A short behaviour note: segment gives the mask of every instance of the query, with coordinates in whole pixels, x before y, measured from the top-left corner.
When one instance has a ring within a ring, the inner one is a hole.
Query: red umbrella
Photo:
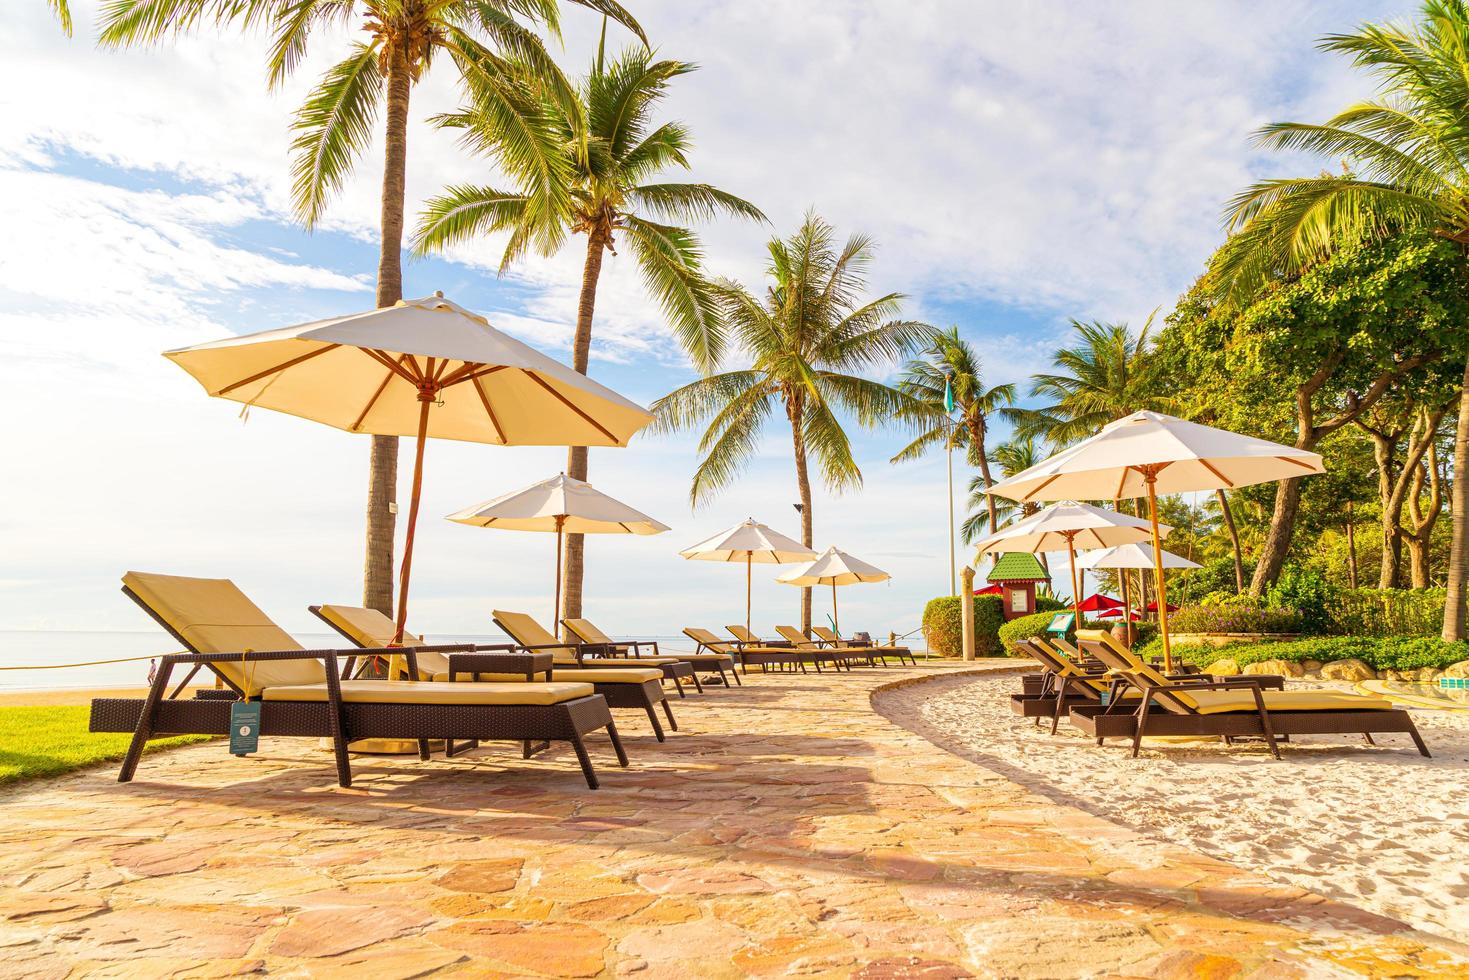
[[[1147,611],[1152,612],[1156,612],[1158,607],[1156,600],[1147,605]],[[1170,603],[1166,609],[1171,613],[1177,611],[1179,607]]]
[[[1090,596],[1081,602],[1078,608],[1083,612],[1097,612],[1112,609],[1120,609],[1123,605],[1122,601],[1098,593]]]
[[[1120,618],[1122,614],[1121,607],[1106,610],[1098,614],[1096,618],[1101,619]],[[1132,611],[1129,616],[1129,619],[1134,622],[1138,621],[1142,618],[1138,612]]]
[[[998,596],[1003,594],[1003,590],[999,584],[993,584],[983,588],[974,590],[973,594],[976,596],[989,595],[994,595]]]

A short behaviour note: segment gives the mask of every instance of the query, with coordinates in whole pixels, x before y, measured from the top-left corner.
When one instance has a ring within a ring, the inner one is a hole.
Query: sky
[[[368,439],[215,399],[159,354],[175,347],[372,307],[381,147],[374,145],[312,233],[290,217],[289,118],[316,77],[346,49],[356,31],[322,32],[298,72],[275,92],[265,84],[265,38],[205,30],[158,47],[102,52],[92,43],[95,3],[74,4],[78,37],[65,39],[42,0],[15,0],[0,26],[0,316],[0,403],[9,460],[0,488],[0,629],[143,630],[150,625],[117,589],[127,569],[232,578],[285,628],[311,632],[308,603],[360,601]],[[720,222],[699,228],[711,272],[761,287],[765,241],[791,232],[811,207],[845,233],[866,232],[878,242],[872,290],[904,292],[906,316],[958,329],[980,352],[988,383],[1026,382],[1070,336],[1070,319],[1141,322],[1166,315],[1221,238],[1221,206],[1252,180],[1321,164],[1256,151],[1249,133],[1273,119],[1318,119],[1371,92],[1339,59],[1314,49],[1320,35],[1412,12],[1406,2],[1089,3],[629,0],[659,54],[700,66],[674,83],[662,112],[693,131],[692,174],[758,204],[771,224]],[[591,452],[590,482],[673,527],[662,536],[589,538],[585,614],[615,635],[663,633],[742,619],[743,568],[678,559],[677,551],[751,515],[793,536],[800,530],[789,432],[770,426],[758,457],[732,489],[696,511],[687,502],[697,435],[636,439],[628,449]],[[429,443],[410,624],[424,633],[488,633],[490,609],[519,609],[550,618],[554,537],[466,528],[439,517],[560,472],[565,450]],[[864,487],[837,497],[816,486],[815,548],[835,545],[891,572],[891,582],[842,590],[842,629],[905,633],[918,628],[924,602],[950,590],[944,457],[891,466],[903,436],[851,425]],[[560,360],[569,360],[583,245],[577,238],[560,254],[497,274],[501,242],[487,240],[405,266],[405,295],[444,294]],[[598,298],[591,374],[641,405],[696,377],[626,257],[608,257]],[[449,183],[496,179],[427,119],[459,105],[447,60],[414,89],[408,163],[409,213]],[[768,566],[755,576],[756,632],[798,619],[798,594]],[[570,73],[591,64],[600,20],[568,4],[558,57]],[[400,498],[406,501],[411,445],[405,440]],[[956,462],[956,495],[972,475]]]

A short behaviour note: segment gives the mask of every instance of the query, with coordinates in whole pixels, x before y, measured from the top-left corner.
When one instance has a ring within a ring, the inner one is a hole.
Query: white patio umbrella
[[[400,639],[405,622],[426,438],[432,437],[504,445],[625,446],[630,437],[653,419],[645,409],[493,327],[482,317],[436,294],[387,307],[280,329],[230,338],[165,353],[212,395],[317,421],[351,432],[417,437],[410,506],[400,576],[396,627]]]
[[[1154,568],[1166,665],[1171,669],[1171,656],[1156,501],[1157,495],[1202,490],[1227,489],[1325,472],[1320,454],[1190,422],[1166,414],[1143,411],[1111,423],[1091,437],[1018,474],[990,487],[987,492],[1021,501],[1069,499],[1115,499],[1147,495],[1153,532]]]
[[[556,536],[556,564],[555,595],[552,624],[559,629],[561,605],[562,540],[565,533],[654,535],[669,530],[668,526],[597,490],[589,483],[569,477],[563,473],[520,490],[468,507],[448,516],[447,520],[473,526],[506,530],[554,532]]]
[[[1149,523],[1132,516],[1076,502],[1063,502],[1049,506],[1034,514],[1014,522],[978,542],[976,548],[978,555],[989,553],[1067,551],[1069,557],[1074,611],[1078,627],[1081,623],[1080,594],[1077,578],[1076,548],[1103,548],[1147,540],[1151,532]],[[1171,528],[1163,527],[1165,536]]]
[[[1125,572],[1121,577],[1124,608],[1130,608],[1129,583],[1125,571],[1131,569],[1153,569],[1157,563],[1151,545],[1146,543],[1132,543],[1104,549],[1086,551],[1077,557],[1077,567],[1084,570],[1111,569]],[[1182,556],[1163,549],[1160,556],[1163,569],[1196,569],[1203,566]]]
[[[685,559],[726,562],[745,562],[747,569],[747,599],[746,630],[750,630],[751,616],[752,575],[751,568],[753,563],[772,564],[788,564],[817,558],[816,553],[802,544],[750,518],[678,553]]]
[[[889,574],[834,547],[830,547],[809,564],[776,577],[778,582],[798,587],[830,586],[832,591],[832,614],[834,631],[840,633],[837,611],[837,587],[844,585],[881,582],[891,578]]]

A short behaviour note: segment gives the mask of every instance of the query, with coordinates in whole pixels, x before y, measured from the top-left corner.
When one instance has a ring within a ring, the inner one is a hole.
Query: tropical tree
[[[983,493],[993,484],[986,441],[991,416],[1013,417],[1016,392],[1013,382],[986,388],[983,380],[981,359],[969,343],[960,337],[957,325],[936,334],[920,358],[908,361],[897,387],[920,405],[920,413],[915,420],[923,429],[918,436],[890,460],[894,463],[918,459],[937,446],[965,448],[970,463],[980,468],[981,494],[985,497],[991,533],[999,529],[996,500]],[[957,421],[950,419],[945,394],[952,395],[953,408],[959,413]]]
[[[982,474],[971,481],[968,487],[968,515],[960,527],[966,543],[973,543],[996,529],[995,520],[1008,522],[1012,519],[1027,517],[1041,510],[1041,504],[1034,502],[1019,502],[1006,498],[996,498],[986,492],[992,483],[987,475]],[[1041,462],[1047,454],[1034,438],[1021,438],[1017,437],[995,447],[988,462],[999,467],[1002,477],[1009,478]]]
[[[1052,358],[1056,372],[1033,375],[1031,395],[1050,400],[1050,404],[1019,413],[1020,431],[1043,436],[1054,445],[1064,446],[1090,436],[1110,422],[1141,410],[1174,411],[1176,402],[1160,393],[1151,368],[1151,317],[1136,336],[1126,323],[1114,323],[1070,321],[1080,336],[1080,344],[1056,351]]]
[[[731,338],[748,360],[748,367],[709,374],[655,401],[653,431],[673,432],[709,423],[697,446],[702,458],[691,482],[690,501],[698,507],[731,485],[758,451],[762,429],[775,410],[783,411],[790,430],[802,516],[802,542],[809,548],[813,542],[813,511],[809,464],[813,456],[823,484],[834,493],[860,486],[863,478],[838,413],[847,413],[871,428],[913,416],[918,407],[906,393],[856,373],[890,363],[930,339],[934,330],[924,323],[899,318],[903,296],[895,292],[864,300],[874,243],[864,235],[853,235],[839,246],[832,226],[811,211],[792,237],[769,241],[768,287],[760,299],[736,282],[722,281],[714,285]],[[810,628],[811,591],[802,589],[802,629]]]
[[[1231,293],[1248,296],[1275,275],[1311,266],[1344,244],[1380,239],[1409,229],[1424,229],[1462,246],[1469,243],[1469,115],[1469,6],[1464,0],[1427,0],[1416,24],[1365,24],[1354,32],[1324,37],[1321,49],[1342,54],[1379,84],[1377,97],[1351,106],[1321,124],[1290,122],[1269,125],[1258,134],[1261,144],[1276,149],[1315,152],[1330,159],[1346,161],[1347,173],[1260,181],[1237,196],[1227,212],[1235,244],[1222,266]],[[1469,577],[1469,398],[1459,404],[1450,507],[1453,529],[1448,571],[1443,639],[1464,638],[1466,581]],[[1461,387],[1469,384],[1469,359],[1463,359]]]
[[[376,296],[377,307],[391,306],[402,298],[402,256],[410,93],[440,51],[449,56],[464,83],[482,103],[498,100],[508,114],[514,111],[513,92],[525,82],[524,72],[510,72],[506,57],[534,67],[538,81],[567,104],[575,104],[570,88],[534,28],[558,34],[558,0],[148,0],[112,0],[103,8],[100,44],[115,47],[151,42],[187,31],[203,21],[267,30],[273,35],[268,60],[269,85],[279,86],[305,58],[313,30],[356,21],[367,37],[351,43],[344,58],[328,70],[297,111],[293,123],[293,205],[299,219],[310,229],[321,219],[332,196],[341,189],[371,141],[379,113],[383,111],[384,156]],[[364,605],[391,613],[398,438],[374,435],[371,450],[364,577]],[[613,19],[643,37],[640,26],[616,0],[570,0]]]
[[[619,239],[629,246],[644,282],[700,371],[713,370],[722,352],[718,302],[702,271],[700,245],[688,224],[723,214],[764,221],[758,207],[708,184],[653,182],[665,170],[689,167],[690,134],[680,122],[654,126],[654,113],[673,79],[694,69],[689,63],[654,59],[647,50],[634,48],[608,63],[600,45],[596,61],[569,105],[537,81],[533,65],[523,66],[529,73],[529,83],[510,88],[512,113],[498,93],[440,121],[463,132],[465,146],[493,161],[512,186],[468,185],[451,187],[427,203],[414,243],[417,251],[432,251],[488,234],[509,235],[501,260],[501,273],[532,249],[546,256],[556,252],[572,234],[587,236],[573,353],[573,368],[587,374],[597,291],[605,253],[614,253]],[[565,616],[581,614],[584,561],[583,535],[568,534],[564,567]],[[588,449],[574,446],[568,451],[567,474],[579,479],[588,477]]]

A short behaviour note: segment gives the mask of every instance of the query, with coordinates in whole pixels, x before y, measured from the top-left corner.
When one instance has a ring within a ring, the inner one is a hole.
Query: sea
[[[150,666],[148,659],[98,665],[93,662],[134,658],[152,658],[169,653],[182,652],[176,641],[160,631],[31,631],[0,631],[0,691],[48,690],[138,687],[147,686]],[[468,643],[491,644],[509,642],[503,634],[457,635],[434,634],[429,639],[435,643]],[[306,647],[342,649],[349,645],[337,634],[299,633],[294,637]],[[682,636],[636,637],[657,640],[672,650],[687,652],[693,650],[693,642]]]

